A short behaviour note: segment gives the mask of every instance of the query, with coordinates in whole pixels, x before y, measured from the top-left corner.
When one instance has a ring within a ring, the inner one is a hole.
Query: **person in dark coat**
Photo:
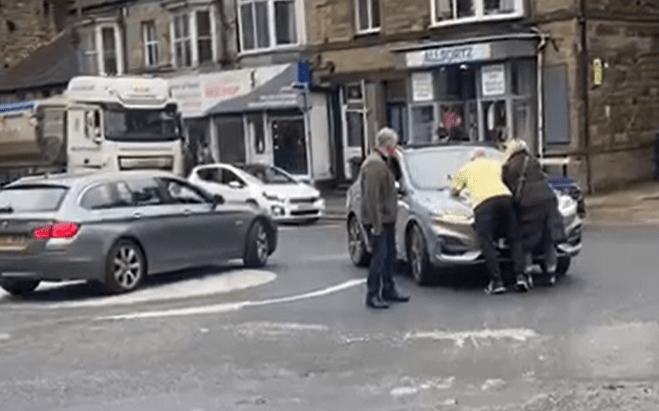
[[[539,162],[529,151],[525,143],[521,140],[513,139],[503,144],[506,156],[502,171],[502,178],[505,185],[511,190],[519,228],[527,275],[531,264],[534,252],[541,250],[544,256],[544,264],[546,272],[551,275],[555,273],[557,262],[556,252],[550,230],[551,216],[558,208],[557,198],[548,182]],[[519,181],[523,174],[524,180]],[[525,161],[527,162],[525,170]]]

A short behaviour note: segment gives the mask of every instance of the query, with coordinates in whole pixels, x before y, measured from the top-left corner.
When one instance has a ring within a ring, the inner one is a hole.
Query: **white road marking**
[[[246,307],[258,307],[304,300],[324,296],[357,286],[365,283],[365,279],[350,280],[340,284],[323,289],[299,295],[259,301],[246,301],[185,308],[142,312],[111,316],[97,317],[96,320],[127,320],[147,318],[177,317],[184,316],[222,313],[227,312],[238,311]]]
[[[262,336],[278,337],[285,336],[290,336],[294,334],[314,332],[328,332],[330,328],[326,325],[291,323],[256,322],[249,322],[236,325],[229,325],[221,327],[224,331],[230,331],[238,335],[252,337],[257,335]]]
[[[284,231],[282,232],[291,231],[296,231],[308,229],[345,229],[345,224],[334,223],[332,224],[321,224],[309,226],[300,226],[278,225],[278,231]]]
[[[408,377],[407,377],[402,380],[411,380],[408,385],[396,387],[390,390],[390,395],[396,397],[416,394],[421,391],[430,389],[441,390],[445,390],[449,389],[453,386],[455,379],[453,376],[445,379],[437,378],[421,382],[417,382]]]
[[[0,341],[5,340],[7,340],[11,338],[12,337],[8,334],[0,333]]]
[[[454,332],[444,331],[438,331],[422,332],[418,331],[408,333],[403,340],[433,339],[431,340],[449,340],[454,342],[456,346],[463,347],[466,340],[470,340],[476,345],[478,345],[477,340],[492,339],[498,340],[505,339],[512,339],[518,341],[524,342],[532,338],[540,336],[534,330],[528,329],[500,329],[496,330],[487,329],[483,330],[478,330]]]
[[[80,301],[70,301],[59,303],[38,303],[24,304],[27,306],[47,309],[109,306],[126,305],[147,302],[206,296],[224,293],[255,287],[274,281],[277,277],[273,272],[259,270],[237,270],[222,274],[208,275],[200,278],[176,282],[164,285],[144,288],[128,294],[106,297],[85,299]]]
[[[337,254],[333,254],[314,256],[307,257],[302,260],[304,262],[322,262],[331,261],[344,260],[348,261],[350,257],[348,253],[341,253]]]

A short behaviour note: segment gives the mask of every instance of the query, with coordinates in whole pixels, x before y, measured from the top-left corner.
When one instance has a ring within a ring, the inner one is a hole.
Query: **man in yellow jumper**
[[[476,229],[485,261],[490,277],[490,282],[485,292],[499,294],[505,291],[494,243],[499,237],[506,237],[511,248],[511,255],[517,280],[516,287],[521,291],[527,291],[529,287],[524,271],[521,244],[518,239],[518,233],[511,192],[502,181],[502,163],[495,159],[486,159],[484,149],[476,148],[472,153],[470,162],[465,165],[452,180],[453,185],[451,193],[457,197],[464,188],[469,192],[474,213]]]

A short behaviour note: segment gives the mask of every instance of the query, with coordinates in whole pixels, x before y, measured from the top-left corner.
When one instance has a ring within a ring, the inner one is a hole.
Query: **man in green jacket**
[[[397,207],[398,197],[395,182],[395,176],[388,163],[392,160],[396,161],[397,153],[398,134],[392,129],[384,128],[376,135],[376,146],[371,154],[366,158],[361,168],[361,191],[362,195],[361,208],[362,221],[370,232],[373,246],[373,251],[367,283],[366,307],[380,309],[389,307],[388,302],[409,302],[409,297],[400,295],[396,290],[393,280],[393,273],[396,256],[395,237],[395,226],[397,215]]]

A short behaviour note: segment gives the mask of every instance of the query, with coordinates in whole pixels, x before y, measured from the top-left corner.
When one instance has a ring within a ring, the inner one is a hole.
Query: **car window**
[[[227,169],[223,169],[222,171],[221,169],[222,174],[221,181],[222,184],[227,185],[234,181],[239,183],[241,186],[245,186],[245,182],[238,176],[232,171]]]
[[[198,192],[194,188],[176,180],[164,179],[163,178],[162,183],[164,185],[168,203],[187,204],[202,204],[208,201]]]
[[[63,186],[47,185],[16,185],[11,187],[6,187],[0,190],[0,211],[27,212],[52,211],[58,210],[69,188]]]
[[[106,183],[98,184],[85,192],[81,200],[81,205],[83,208],[95,210],[96,209],[102,209],[124,207],[132,206],[132,196],[129,190],[123,182],[110,182]]]
[[[160,191],[160,187],[155,179],[149,178],[137,178],[135,179],[126,180],[126,183],[131,191],[134,204],[138,206],[157,205],[165,203],[163,196]]]
[[[206,169],[201,169],[197,171],[197,176],[203,181],[209,182],[220,183],[221,181],[222,170],[217,168],[204,168]]]

